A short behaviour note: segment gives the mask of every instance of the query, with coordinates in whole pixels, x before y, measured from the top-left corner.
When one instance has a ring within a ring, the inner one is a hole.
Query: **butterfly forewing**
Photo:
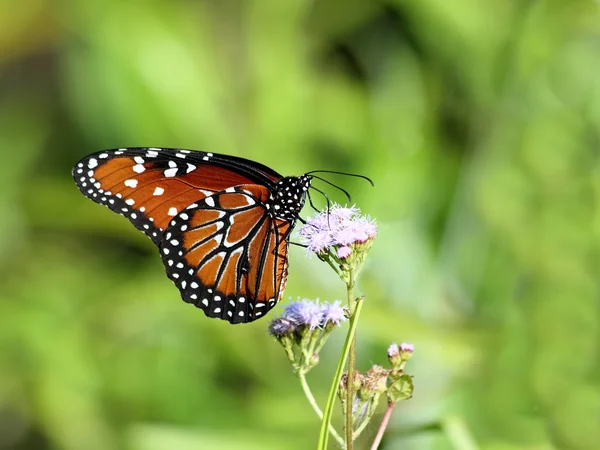
[[[245,159],[203,152],[178,149],[152,148],[125,148],[99,152],[86,157],[77,164],[73,170],[73,175],[78,186],[82,193],[91,199],[126,217],[139,229],[145,233],[158,245],[170,220],[191,204],[217,192],[233,186],[250,183],[259,183],[268,185],[280,176],[266,166],[258,165],[252,167],[252,162]]]
[[[233,323],[249,322],[263,316],[281,297],[287,274],[287,235],[290,228],[289,222],[274,219],[267,213],[265,205],[270,193],[264,186],[251,184],[229,188],[192,204],[170,221],[161,244],[161,253],[168,275],[179,289],[184,300],[199,307],[210,317],[217,317]]]

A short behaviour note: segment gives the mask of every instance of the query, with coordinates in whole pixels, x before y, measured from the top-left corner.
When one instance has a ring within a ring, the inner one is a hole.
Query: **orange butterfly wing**
[[[233,323],[249,322],[261,317],[280,300],[287,280],[288,258],[288,238],[292,228],[292,222],[273,216],[265,206],[270,192],[263,185],[247,184],[229,188],[190,205],[169,222],[160,246],[163,260],[169,277],[179,289],[184,300],[200,308],[210,317],[217,317]]]
[[[171,219],[191,204],[228,187],[249,183],[270,184],[281,176],[267,167],[241,158],[204,152],[176,149],[154,148],[126,148],[97,152],[81,160],[73,169],[73,176],[81,192],[89,198],[128,218],[134,226],[145,233],[158,245]]]

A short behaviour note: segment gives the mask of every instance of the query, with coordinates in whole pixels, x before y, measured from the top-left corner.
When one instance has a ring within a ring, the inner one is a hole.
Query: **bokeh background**
[[[243,156],[260,161],[287,175],[321,168],[362,173],[375,179],[375,189],[354,178],[330,177],[351,191],[358,206],[378,220],[381,228],[357,290],[367,296],[358,342],[359,369],[386,362],[386,347],[393,342],[411,341],[417,349],[409,365],[416,387],[414,398],[397,408],[382,449],[600,449],[600,133],[600,18],[598,2],[586,0],[217,0],[85,1],[3,0],[0,19],[0,448],[17,450],[314,449],[319,426],[279,345],[266,334],[267,320],[239,327],[210,319],[180,300],[151,242],[124,219],[82,197],[69,175],[76,160],[99,149],[129,146],[182,147]],[[323,263],[292,247],[290,280],[284,297],[343,298],[344,287]],[[320,403],[324,402],[344,334],[340,331],[331,338],[309,380]],[[380,415],[357,448],[367,448]]]

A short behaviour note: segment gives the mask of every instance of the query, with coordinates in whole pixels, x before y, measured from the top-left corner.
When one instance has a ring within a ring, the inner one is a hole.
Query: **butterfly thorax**
[[[268,200],[266,206],[272,216],[282,219],[291,220],[295,220],[303,207],[305,202],[306,193],[310,185],[310,177],[306,175],[299,177],[285,177],[279,180],[272,190]]]

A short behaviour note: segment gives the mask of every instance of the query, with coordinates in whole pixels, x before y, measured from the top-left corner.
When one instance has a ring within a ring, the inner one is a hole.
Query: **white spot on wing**
[[[164,189],[160,187],[156,187],[153,193],[154,196],[159,196],[163,194],[164,193]]]
[[[176,167],[174,168],[167,169],[164,171],[164,175],[167,177],[172,177],[176,176],[177,172],[177,168]]]
[[[205,200],[205,202],[208,206],[213,207],[215,206],[215,203],[213,198],[211,197],[207,197]]]
[[[92,169],[98,166],[98,161],[96,159],[92,158],[88,161],[88,168]]]
[[[171,207],[168,211],[168,215],[171,216],[176,216],[177,214],[177,209],[175,207]]]
[[[135,164],[137,165],[133,166],[133,171],[137,173],[142,173],[146,170],[144,166],[141,164]]]
[[[141,157],[140,156],[136,156],[135,158],[134,156],[134,161],[139,164],[144,164],[145,160]]]
[[[139,180],[133,179],[127,179],[129,180],[125,180],[124,185],[128,187],[135,188],[137,187],[138,181]]]
[[[196,166],[192,164],[188,163],[187,164],[187,169],[186,173],[189,173],[196,169]]]

